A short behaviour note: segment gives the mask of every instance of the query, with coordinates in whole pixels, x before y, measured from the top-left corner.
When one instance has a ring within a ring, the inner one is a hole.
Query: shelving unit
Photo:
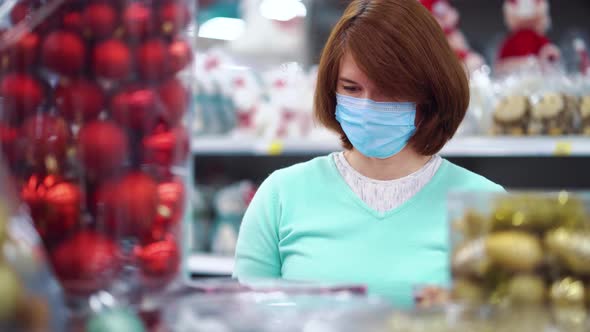
[[[218,256],[204,253],[202,254],[191,254],[188,258],[187,267],[192,277],[228,277],[232,275],[234,264],[234,258],[230,257]]]
[[[441,153],[445,157],[572,157],[590,157],[590,137],[458,137],[447,144]],[[198,137],[193,140],[193,153],[197,156],[258,156],[262,157],[283,155],[288,156],[313,155],[322,155],[341,150],[338,140],[275,140],[269,141],[265,140],[213,137]]]

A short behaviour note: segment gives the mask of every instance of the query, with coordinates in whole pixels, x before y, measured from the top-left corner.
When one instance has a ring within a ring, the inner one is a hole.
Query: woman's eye
[[[345,91],[353,93],[356,92],[360,91],[361,90],[357,87],[353,86],[343,86],[343,88]]]

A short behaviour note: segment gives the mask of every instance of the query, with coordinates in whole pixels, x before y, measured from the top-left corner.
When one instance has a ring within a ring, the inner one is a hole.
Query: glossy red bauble
[[[167,57],[168,51],[166,43],[159,39],[152,39],[142,44],[137,52],[137,61],[139,73],[143,79],[152,80],[160,80],[164,78],[168,71],[167,69],[168,63]]]
[[[51,253],[51,259],[55,271],[64,288],[69,292],[86,294],[107,287],[112,280],[121,263],[119,247],[113,241],[98,233],[85,231],[75,235],[54,249]]]
[[[193,60],[193,54],[191,46],[187,41],[181,39],[177,39],[168,44],[168,57],[167,61],[168,65],[168,70],[171,74],[175,74],[186,68]]]
[[[174,126],[181,120],[188,108],[190,100],[190,92],[185,87],[182,82],[174,78],[165,82],[158,87],[158,94],[164,109],[164,116],[166,121],[170,126]]]
[[[80,73],[84,65],[86,54],[86,47],[80,37],[76,33],[65,30],[51,32],[45,39],[42,46],[41,57],[42,63],[49,69],[57,73],[65,75],[74,75]]]
[[[138,39],[146,37],[152,32],[154,27],[153,20],[153,13],[151,8],[139,2],[134,2],[126,6],[123,12],[123,23],[127,36],[134,39]]]
[[[65,120],[61,117],[44,114],[37,114],[26,119],[23,125],[22,132],[27,159],[35,165],[45,165],[47,158],[53,158],[54,163],[65,160],[67,145],[70,139],[70,131],[68,125]]]
[[[30,32],[21,37],[14,45],[7,50],[2,60],[2,66],[8,70],[12,69],[23,70],[35,65],[37,61],[41,40],[38,34],[34,32]]]
[[[138,258],[141,270],[145,276],[153,278],[161,278],[165,281],[174,276],[179,270],[180,266],[180,252],[177,244],[173,236],[167,236],[164,240],[155,242],[141,247],[137,247],[135,251],[136,257]]]
[[[40,107],[44,99],[44,90],[40,82],[28,74],[16,73],[5,75],[0,84],[0,93],[4,120],[9,121],[21,121],[25,116],[34,112]]]
[[[178,226],[183,217],[186,200],[186,193],[184,183],[178,178],[169,181],[158,183],[158,204],[156,220],[150,234],[150,238],[160,240],[164,234],[173,230],[177,226]]]
[[[165,128],[159,127],[150,135],[144,137],[142,142],[143,160],[144,164],[149,165],[154,165],[160,167],[168,168],[174,165],[184,163],[187,159],[190,151],[188,134],[183,127],[179,127],[169,130]]]
[[[111,112],[114,119],[119,123],[126,127],[136,130],[151,130],[155,124],[157,113],[157,107],[158,97],[155,91],[149,88],[137,86],[132,86],[123,89],[112,98],[111,105]]]
[[[83,19],[83,23],[84,35],[93,38],[102,38],[109,37],[114,31],[118,22],[118,16],[115,8],[107,3],[97,2],[88,5],[84,10],[82,15]]]
[[[78,11],[70,11],[63,14],[62,19],[62,26],[63,28],[74,32],[78,32],[82,31],[83,27],[83,22],[82,13]]]
[[[142,172],[133,172],[124,176],[123,178],[105,183],[99,189],[96,196],[96,200],[98,220],[105,223],[105,225],[110,232],[118,236],[140,236],[148,233],[152,226],[156,216],[158,200],[158,190],[156,182],[149,176]]]
[[[124,165],[129,153],[129,143],[128,138],[124,130],[116,124],[110,121],[93,121],[83,126],[80,131],[78,137],[78,157],[82,164],[91,177],[98,176],[107,175],[119,169]]]
[[[16,3],[12,8],[10,12],[10,20],[13,25],[15,25],[19,23],[26,18],[32,13],[34,9],[31,1],[23,1]]]
[[[43,1],[39,0],[20,0],[13,6],[9,15],[11,23],[15,26],[25,20],[30,20],[34,18],[36,13],[43,5]],[[59,10],[50,13],[41,22],[37,22],[37,25],[30,27],[33,29],[41,33],[46,32],[56,27]]]
[[[101,78],[117,80],[115,79],[124,79],[130,74],[132,62],[131,52],[128,46],[119,40],[111,39],[98,44],[95,48],[93,54],[93,67],[96,75]]]
[[[80,122],[93,120],[97,118],[105,106],[105,97],[103,92],[99,86],[95,83],[84,79],[67,80],[60,83],[55,90],[55,104],[62,115],[70,121]]]
[[[30,177],[24,185],[21,191],[21,198],[29,206],[34,223],[39,233],[44,240],[48,242],[65,236],[79,225],[82,197],[82,193],[79,186],[73,183],[62,181],[58,176],[50,175],[45,177],[35,174]]]
[[[3,153],[6,159],[11,163],[17,162],[19,153],[20,153],[19,142],[20,133],[18,129],[4,122],[0,122],[0,153]]]
[[[180,1],[168,0],[159,8],[158,13],[161,31],[165,35],[172,35],[176,34],[190,24],[191,18],[191,14],[190,9],[184,1]]]

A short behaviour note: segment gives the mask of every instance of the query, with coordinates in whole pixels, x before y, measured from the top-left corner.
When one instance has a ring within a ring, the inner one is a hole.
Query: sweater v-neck
[[[327,161],[330,175],[335,178],[335,183],[339,188],[339,192],[345,193],[356,204],[368,212],[370,215],[379,220],[386,219],[401,212],[422,198],[421,197],[428,194],[444,174],[445,171],[448,167],[449,163],[444,158],[438,170],[429,182],[411,198],[396,208],[384,212],[380,212],[372,208],[359,197],[350,187],[338,170],[338,168],[334,159],[334,154],[331,154],[326,158],[330,160]]]

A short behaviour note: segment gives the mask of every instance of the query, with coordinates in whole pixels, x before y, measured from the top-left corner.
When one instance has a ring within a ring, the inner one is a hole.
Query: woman
[[[321,57],[315,101],[315,114],[322,124],[340,135],[345,151],[316,159],[275,172],[262,184],[244,218],[237,246],[235,276],[239,278],[283,278],[293,280],[364,283],[369,286],[369,292],[388,297],[399,306],[411,306],[415,288],[426,285],[444,287],[450,284],[446,196],[451,191],[502,191],[501,187],[436,155],[456,131],[466,112],[469,99],[468,83],[464,69],[449,46],[439,24],[417,0],[355,0],[349,5],[341,19],[334,28]]]

